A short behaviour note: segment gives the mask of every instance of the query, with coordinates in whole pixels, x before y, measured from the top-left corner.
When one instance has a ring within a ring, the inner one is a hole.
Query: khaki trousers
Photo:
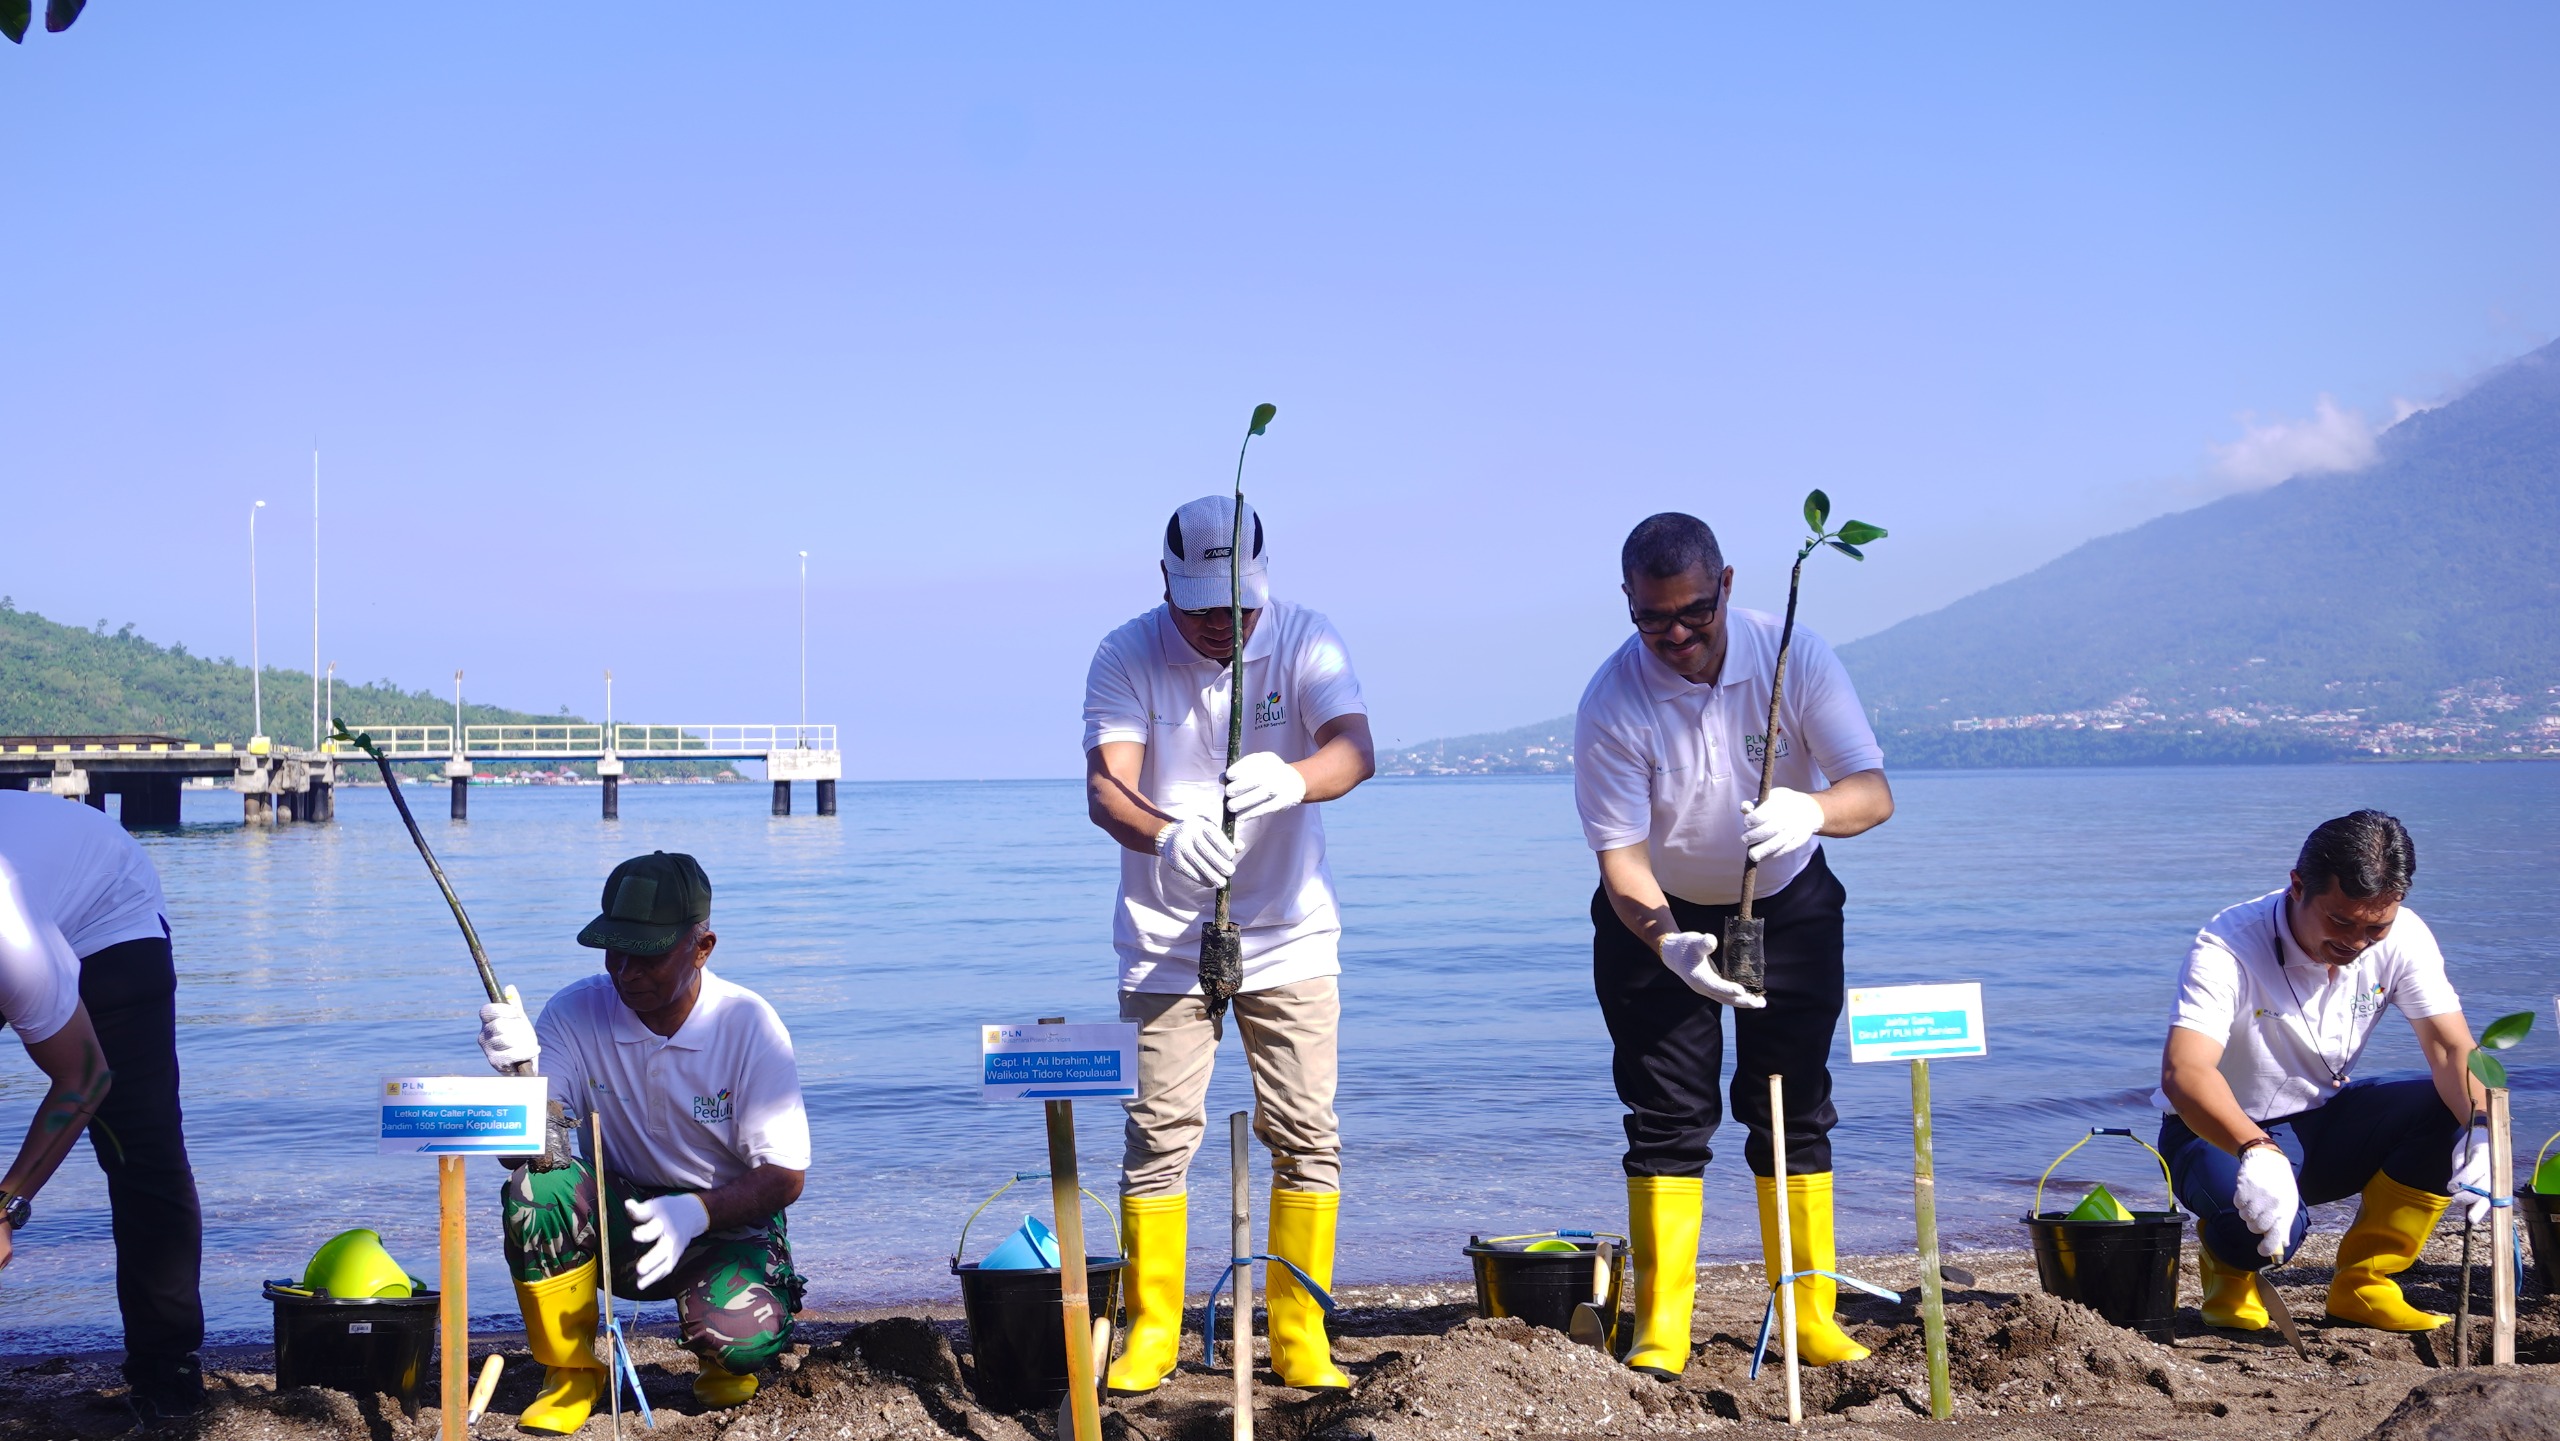
[[[1334,1103],[1340,1006],[1337,978],[1328,976],[1232,997],[1231,1012],[1244,1044],[1255,1093],[1254,1132],[1271,1152],[1274,1184],[1284,1190],[1328,1192],[1339,1190],[1340,1146]],[[1204,1108],[1218,1042],[1202,996],[1127,992],[1120,995],[1121,1020],[1139,1025],[1139,1097],[1127,1102],[1122,1191],[1131,1197],[1183,1194],[1189,1163],[1201,1144],[1206,1126]]]

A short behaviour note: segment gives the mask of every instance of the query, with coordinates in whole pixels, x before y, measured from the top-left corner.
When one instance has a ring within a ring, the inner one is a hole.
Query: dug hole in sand
[[[2272,1336],[2211,1332],[2196,1318],[2192,1249],[2185,1263],[2176,1340],[2162,1346],[2040,1291],[2027,1253],[1970,1253],[1960,1258],[1979,1282],[1948,1297],[1953,1423],[1930,1424],[1921,1333],[1915,1310],[1863,1297],[1842,1306],[1842,1323],[1875,1353],[1862,1361],[1802,1373],[1807,1430],[1837,1436],[2034,1436],[2098,1441],[2192,1437],[2305,1438],[2309,1441],[2511,1441],[2560,1435],[2560,1309],[2532,1282],[2520,1302],[2517,1368],[2452,1371],[2449,1331],[2411,1338],[2325,1323],[2323,1305],[2334,1238],[2323,1238],[2275,1276],[2312,1355],[2307,1363]],[[1676,1385],[1646,1379],[1557,1333],[1475,1316],[1471,1286],[1346,1287],[1334,1350],[1356,1381],[1350,1393],[1322,1394],[1258,1385],[1258,1441],[1446,1441],[1554,1436],[1785,1435],[1783,1378],[1774,1356],[1757,1381],[1747,1376],[1764,1296],[1757,1267],[1719,1266],[1702,1271],[1692,1367]],[[878,1438],[1056,1441],[1054,1415],[990,1413],[974,1400],[965,1326],[949,1305],[874,1317],[808,1317],[801,1344],[745,1407],[705,1414],[690,1396],[694,1359],[659,1331],[638,1337],[634,1350],[658,1418],[652,1433],[626,1408],[625,1435],[687,1441],[872,1441]],[[309,1390],[275,1393],[264,1347],[210,1354],[206,1411],[156,1434],[220,1441],[428,1441],[441,1419],[432,1404],[406,1416],[393,1401]],[[0,1362],[0,1441],[82,1441],[131,1433],[112,1357],[17,1357]],[[1154,1394],[1104,1403],[1106,1441],[1225,1441],[1232,1433],[1232,1375],[1200,1365],[1198,1310],[1192,1311],[1181,1370]],[[507,1437],[540,1376],[515,1338],[491,1336],[472,1350],[509,1357],[506,1378],[477,1435]],[[2460,1236],[2447,1230],[2402,1282],[2417,1304],[2452,1310]],[[1851,1272],[1889,1286],[1916,1286],[1916,1264],[1906,1256],[1852,1262]],[[582,1435],[611,1434],[601,1410]],[[2474,1329],[2485,1361],[2486,1317]]]

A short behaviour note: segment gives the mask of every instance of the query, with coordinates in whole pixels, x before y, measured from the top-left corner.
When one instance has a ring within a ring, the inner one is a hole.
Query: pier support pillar
[[[625,765],[616,755],[608,754],[596,761],[596,771],[602,786],[602,805],[601,818],[605,820],[619,820],[619,786]]]
[[[92,792],[92,779],[87,772],[64,760],[57,760],[50,784],[51,793],[64,799],[86,800]]]
[[[232,780],[232,789],[241,795],[243,804],[242,820],[244,825],[254,828],[271,826],[275,821],[271,774],[264,756],[245,757]]]
[[[273,797],[264,791],[242,792],[243,806],[243,825],[254,828],[271,827],[274,823]]]
[[[306,792],[305,820],[325,822],[334,820],[334,785],[331,781],[314,779]]]
[[[790,815],[789,789],[793,782],[812,782],[816,788],[818,815],[827,816],[835,815],[835,783],[841,774],[841,754],[834,750],[796,746],[770,752],[765,759],[775,792],[774,816]]]
[[[178,777],[134,776],[126,779],[119,791],[123,797],[120,818],[121,823],[127,830],[175,827],[181,823],[182,782]]]
[[[450,819],[457,821],[467,820],[468,804],[468,790],[472,774],[472,763],[466,759],[455,757],[444,764],[443,773],[450,783]]]

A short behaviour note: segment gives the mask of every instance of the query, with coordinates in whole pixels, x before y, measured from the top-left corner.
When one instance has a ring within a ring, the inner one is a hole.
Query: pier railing
[[[788,750],[835,751],[838,731],[833,724],[614,724],[609,749],[604,725],[587,723],[464,725],[461,729],[462,744],[457,751],[452,725],[349,726],[355,730],[369,731],[386,756],[395,759],[440,760],[459,755],[468,759],[598,759],[610,753],[631,759],[664,758],[754,758]]]

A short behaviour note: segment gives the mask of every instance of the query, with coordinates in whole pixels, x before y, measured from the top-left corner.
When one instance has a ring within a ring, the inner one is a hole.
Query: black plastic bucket
[[[2178,1273],[2185,1221],[2182,1211],[2135,1211],[2131,1221],[2073,1221],[2060,1211],[2027,1218],[2042,1289],[2053,1295],[2086,1305],[2111,1322],[2165,1343],[2172,1340]]]
[[[1612,1236],[1613,1255],[1605,1262],[1598,1253],[1603,1238],[1550,1233],[1520,1237],[1472,1238],[1463,1253],[1472,1261],[1480,1318],[1515,1317],[1538,1327],[1569,1332],[1574,1309],[1603,1297],[1600,1308],[1604,1317],[1616,1315],[1620,1302],[1620,1272],[1614,1261],[1623,1245]],[[1575,1250],[1530,1251],[1530,1244],[1552,1240],[1568,1240]]]
[[[976,1394],[989,1409],[1001,1412],[1052,1411],[1068,1391],[1068,1378],[1061,1273],[1057,1268],[981,1270],[977,1262],[951,1267],[959,1279],[973,1356]],[[1088,1257],[1087,1278],[1091,1315],[1108,1318],[1116,1311],[1123,1257]],[[1108,1358],[1096,1355],[1098,1371]]]
[[[2546,1292],[2560,1294],[2560,1219],[2554,1216],[2560,1209],[2560,1195],[2543,1194],[2529,1189],[2516,1192],[2514,1198],[2529,1235],[2536,1268]]]
[[[357,1395],[386,1394],[413,1408],[431,1371],[440,1305],[437,1293],[423,1289],[413,1297],[340,1298],[308,1293],[288,1282],[268,1282],[263,1291],[273,1308],[276,1388],[280,1390],[303,1386],[330,1389]]]

